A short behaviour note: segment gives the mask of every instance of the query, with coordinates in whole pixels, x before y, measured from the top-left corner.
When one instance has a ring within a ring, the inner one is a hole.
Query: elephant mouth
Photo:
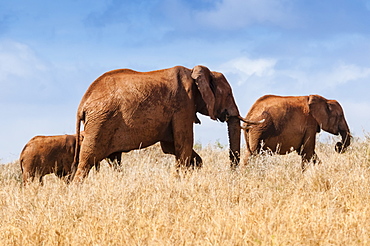
[[[339,134],[340,134],[342,138],[341,142],[337,142],[335,146],[335,151],[338,153],[344,153],[349,145],[350,145],[352,135],[348,132],[350,131],[340,131]]]
[[[224,122],[228,120],[229,116],[228,112],[225,108],[225,110],[217,115],[219,116],[217,117],[219,121]]]

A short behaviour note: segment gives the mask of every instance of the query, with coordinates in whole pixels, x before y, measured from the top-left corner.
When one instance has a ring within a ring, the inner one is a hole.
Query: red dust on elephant
[[[336,144],[335,149],[338,153],[342,153],[350,144],[351,137],[349,128],[345,118],[343,110],[340,104],[335,100],[329,100],[319,95],[299,96],[287,96],[265,95],[257,100],[252,106],[245,119],[254,121],[264,119],[264,122],[251,128],[244,126],[244,134],[246,142],[246,149],[245,164],[247,163],[250,156],[258,154],[261,149],[270,150],[275,153],[281,154],[285,154],[294,150],[298,152],[302,158],[302,170],[305,171],[305,164],[311,160],[315,163],[319,161],[315,151],[316,134],[322,130],[335,135],[341,135],[342,140]]]
[[[180,66],[149,72],[139,72],[127,69],[114,70],[104,74],[94,81],[87,90],[78,106],[76,130],[78,136],[82,122],[84,126],[85,137],[81,144],[76,145],[76,152],[75,163],[77,170],[73,181],[79,182],[84,179],[95,162],[114,152],[125,152],[136,149],[148,147],[160,141],[163,152],[175,155],[177,162],[177,167],[201,167],[202,159],[193,149],[194,136],[193,131],[193,123],[200,123],[195,113],[200,113],[208,116],[212,119],[227,122],[228,128],[231,162],[236,165],[239,161],[240,149],[240,123],[241,117],[233,96],[231,87],[222,73],[211,71],[206,66],[197,66],[191,69]],[[255,122],[247,122],[252,125]]]

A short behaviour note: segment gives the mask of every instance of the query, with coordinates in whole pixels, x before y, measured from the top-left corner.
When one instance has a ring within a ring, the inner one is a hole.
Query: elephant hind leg
[[[34,181],[36,177],[37,178],[42,177],[42,176],[39,169],[38,171],[37,168],[33,165],[29,166],[24,167],[23,165],[22,172],[23,184],[26,185]]]
[[[35,177],[35,175],[30,173],[31,172],[23,171],[22,177],[23,179],[23,183],[25,186],[30,183],[33,182],[33,181]]]
[[[89,172],[93,168],[95,165],[98,171],[99,167],[99,163],[110,154],[109,151],[112,139],[112,134],[104,133],[102,130],[112,126],[105,125],[107,126],[101,128],[99,131],[94,131],[91,133],[87,134],[87,130],[85,128],[85,135],[83,140],[81,144],[79,155],[77,169],[75,173],[73,178],[73,182],[79,183],[83,181],[87,177]]]
[[[261,141],[260,135],[256,134],[253,134],[253,132],[246,132],[245,134],[246,146],[246,150],[244,158],[243,163],[244,166],[248,165],[248,163],[251,157],[256,155],[260,152],[261,148]]]
[[[242,162],[243,166],[244,166],[248,165],[249,159],[250,159],[252,155],[252,151],[251,151],[249,143],[248,138],[246,138],[246,149],[243,161]]]
[[[77,183],[81,183],[87,176],[92,166],[94,166],[94,161],[88,160],[84,160],[80,159],[77,170],[74,177],[73,181]]]
[[[83,181],[87,176],[92,167],[93,167],[103,159],[103,158],[105,158],[100,156],[105,156],[98,153],[92,153],[92,151],[88,151],[84,150],[83,146],[82,146],[80,154],[79,162],[77,168],[77,170],[74,176],[73,181],[74,182],[79,183]]]

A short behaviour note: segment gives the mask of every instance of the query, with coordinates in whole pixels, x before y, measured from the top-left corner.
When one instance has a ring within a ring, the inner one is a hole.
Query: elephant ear
[[[328,125],[330,107],[327,102],[327,101],[328,100],[321,96],[317,95],[310,95],[308,100],[309,112],[318,123],[321,129],[326,129]]]
[[[82,131],[80,132],[80,136],[79,143],[81,144],[85,136],[85,135],[84,131]]]
[[[191,77],[193,78],[198,89],[199,90],[203,100],[205,102],[208,112],[209,115],[211,119],[216,120],[216,118],[214,114],[215,102],[215,97],[213,92],[212,91],[211,87],[212,85],[211,74],[210,70],[206,67],[198,65],[199,66],[194,67],[192,71]]]

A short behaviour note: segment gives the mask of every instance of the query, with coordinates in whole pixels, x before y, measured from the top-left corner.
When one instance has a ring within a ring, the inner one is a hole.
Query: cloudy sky
[[[346,117],[354,136],[365,137],[370,131],[370,0],[166,0],[104,0],[100,1],[82,0],[47,1],[35,0],[31,1],[21,0],[6,1],[0,0],[0,164],[17,159],[25,143],[35,135],[53,135],[74,133],[76,111],[80,100],[89,85],[104,72],[119,68],[129,68],[141,71],[148,71],[181,65],[191,68],[199,64],[208,66],[211,70],[223,72],[231,84],[241,113],[245,115],[255,100],[264,94],[297,95],[319,94],[327,98],[338,100],[344,108]],[[205,145],[217,141],[227,143],[226,125],[201,116],[202,124],[195,127],[195,140]]]

